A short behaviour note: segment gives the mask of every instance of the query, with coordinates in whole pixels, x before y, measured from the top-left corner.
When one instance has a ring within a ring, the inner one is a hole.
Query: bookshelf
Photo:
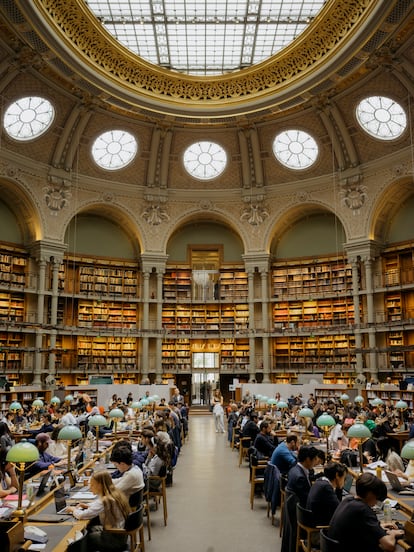
[[[238,269],[230,270],[226,269],[220,271],[219,284],[219,291],[218,298],[222,301],[240,302],[241,301],[247,300],[248,294],[248,280],[247,273]]]
[[[8,375],[9,381],[18,384],[20,379],[18,373],[22,371],[24,355],[23,349],[24,343],[24,337],[21,333],[1,331],[0,334],[0,368],[2,373]]]
[[[52,396],[52,390],[43,390],[34,386],[17,386],[7,392],[0,388],[0,411],[4,414],[8,412],[10,404],[14,401],[17,401],[24,405],[30,406],[33,401],[38,398],[42,399],[45,403],[49,402]]]
[[[401,390],[395,385],[384,384],[379,386],[372,386],[371,388],[366,390],[367,401],[371,401],[376,397],[380,398],[387,404],[395,406],[395,403],[400,400],[403,400],[407,402],[409,409],[413,410],[414,406],[414,390]]]
[[[78,370],[89,374],[98,372],[102,372],[113,374],[120,371],[125,372],[137,372],[137,342],[136,338],[126,337],[85,336],[77,338],[77,360]]]
[[[0,285],[23,289],[27,283],[28,253],[13,246],[8,246],[5,244],[0,245]]]
[[[23,323],[25,320],[25,295],[22,293],[12,292],[8,292],[0,291],[0,323],[6,323],[10,322],[15,323]]]
[[[207,304],[187,305],[164,304],[163,308],[162,319],[163,328],[171,333],[176,333],[189,331],[210,334],[236,330],[237,331],[247,330],[249,318],[248,304],[238,304],[222,305],[205,303]]]
[[[77,293],[83,295],[130,297],[138,297],[139,293],[139,280],[138,267],[136,263],[131,263],[118,260],[108,260],[92,258],[85,258],[67,257],[59,269],[58,278],[58,287],[61,293]]]
[[[272,268],[272,284],[273,296],[276,298],[282,298],[291,296],[296,297],[310,297],[314,294],[350,293],[352,290],[352,270],[344,258],[317,260],[309,259],[293,262],[279,263],[275,263]]]
[[[129,302],[97,301],[79,300],[78,305],[78,319],[77,323],[78,327],[101,328],[122,328],[137,329],[138,316],[137,313],[137,304]]]
[[[181,338],[179,339],[165,339],[162,344],[162,367],[164,373],[187,372],[191,372],[191,341],[187,338]]]
[[[273,355],[274,359],[274,367],[276,372],[283,372],[287,370],[292,370],[295,372],[329,373],[354,372],[355,368],[355,356],[352,351],[355,347],[354,335],[348,334],[342,335],[337,334],[333,335],[283,336],[274,339]]]
[[[165,301],[172,301],[187,300],[191,299],[192,282],[191,279],[191,270],[189,269],[168,268],[165,273],[163,281],[163,297]]]
[[[311,299],[300,301],[278,301],[273,304],[273,323],[275,328],[282,328],[287,326],[302,327],[313,327],[354,324],[354,307],[352,297],[346,296],[339,298],[317,299]]]
[[[249,343],[248,339],[232,339],[222,339],[220,346],[220,363],[221,371],[234,373],[247,372],[249,367],[250,358],[249,347]]]

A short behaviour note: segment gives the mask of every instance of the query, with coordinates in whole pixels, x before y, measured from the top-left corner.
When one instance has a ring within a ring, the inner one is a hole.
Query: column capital
[[[269,272],[270,260],[270,254],[263,252],[253,252],[242,255],[245,265],[245,269],[248,273],[250,271],[255,272],[257,268],[260,273],[265,272],[265,273]]]
[[[47,262],[53,262],[59,264],[63,261],[64,253],[67,247],[65,244],[63,244],[46,240],[40,240],[32,243],[29,247],[30,252],[33,257],[38,261],[43,260]]]
[[[154,271],[154,268],[156,273],[164,273],[166,269],[166,263],[169,256],[160,252],[146,252],[141,254],[141,260],[142,268],[143,272],[147,272],[150,273]]]
[[[356,261],[360,258],[361,260],[365,261],[369,259],[373,260],[379,256],[381,249],[381,244],[375,240],[358,239],[356,240],[352,240],[344,244],[344,248],[347,253],[347,255],[349,262]]]

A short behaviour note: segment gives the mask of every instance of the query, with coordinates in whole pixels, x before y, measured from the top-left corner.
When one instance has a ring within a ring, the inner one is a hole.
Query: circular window
[[[109,170],[117,170],[123,168],[131,162],[137,153],[138,147],[137,141],[133,135],[125,131],[119,130],[111,130],[100,135],[95,141],[92,147],[92,154],[95,161],[100,167]]]
[[[52,104],[44,98],[32,96],[19,99],[10,105],[6,111],[4,117],[4,129],[11,137],[17,140],[24,141],[33,139],[43,134],[50,126],[54,118],[55,113]]]
[[[316,161],[318,154],[318,146],[314,139],[306,132],[299,130],[286,130],[275,137],[273,144],[273,151],[276,158],[285,166],[292,169],[305,169],[309,167]]]
[[[357,120],[364,130],[370,135],[383,140],[392,140],[398,138],[405,131],[407,123],[406,113],[402,107],[396,102],[389,98],[381,96],[374,96],[363,99],[358,105],[356,111]]]
[[[222,147],[214,142],[202,141],[191,145],[184,153],[183,159],[184,165],[188,173],[192,176],[199,179],[206,180],[214,178],[220,175],[225,169],[227,162],[227,158],[226,153]]]

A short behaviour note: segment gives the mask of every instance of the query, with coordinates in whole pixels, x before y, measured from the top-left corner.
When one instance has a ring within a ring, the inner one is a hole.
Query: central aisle
[[[238,466],[238,452],[232,451],[227,442],[225,434],[215,434],[213,417],[205,415],[193,415],[190,420],[190,430],[189,439],[183,448],[174,475],[174,486],[167,489],[168,515],[168,526],[164,528],[162,520],[162,508],[155,512],[151,512],[153,533],[151,542],[146,541],[146,549],[150,552],[178,551],[183,550],[194,552],[267,552],[280,550],[279,531],[266,516],[266,504],[263,498],[256,499],[254,511],[250,510],[249,495],[250,490],[248,465]]]

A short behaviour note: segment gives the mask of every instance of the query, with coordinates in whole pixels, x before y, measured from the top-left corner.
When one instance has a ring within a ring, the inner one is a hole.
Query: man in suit
[[[307,501],[307,509],[312,511],[314,524],[320,526],[326,526],[330,524],[331,517],[342,499],[342,491],[345,481],[346,476],[348,471],[346,466],[341,463],[333,462],[325,466],[324,471],[324,475],[316,480],[310,490]]]
[[[290,469],[288,473],[288,480],[286,488],[286,492],[293,493],[298,497],[301,506],[306,507],[307,498],[311,487],[311,483],[309,477],[309,472],[319,461],[317,448],[313,446],[301,446],[298,452],[297,464]]]

